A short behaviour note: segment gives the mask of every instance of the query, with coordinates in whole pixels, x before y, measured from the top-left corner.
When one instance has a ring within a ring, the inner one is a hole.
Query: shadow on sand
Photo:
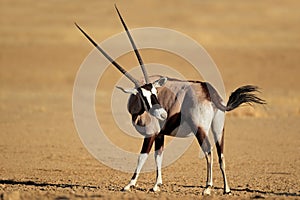
[[[44,187],[49,186],[63,188],[67,188],[80,187],[89,189],[91,188],[96,189],[100,189],[100,187],[98,186],[89,185],[71,184],[66,184],[46,183],[40,183],[32,181],[25,181],[5,180],[0,180],[0,184],[13,185],[24,185],[31,186]],[[300,197],[300,194],[295,193],[283,192],[263,191],[264,190],[252,189],[247,187],[245,188],[231,188],[231,191],[242,192],[246,192],[255,194],[270,195],[283,196]],[[204,189],[206,187],[202,186],[184,185],[176,185],[185,188],[200,188]],[[220,187],[214,187],[214,189],[220,190],[224,189]]]
[[[42,182],[42,183],[31,181],[24,181],[6,180],[0,180],[0,184],[13,185],[23,185],[32,186],[43,187],[48,186],[64,188],[82,187],[83,188],[92,188],[97,189],[101,187],[89,185],[70,184],[64,184],[48,183]]]
[[[295,196],[299,197],[300,195],[300,194],[295,193],[283,192],[264,191],[263,190],[253,189],[247,187],[245,188],[231,188],[231,191],[242,192],[254,193],[265,195],[269,195],[286,196]],[[186,188],[200,188],[204,189],[206,187],[202,186],[185,185],[177,185]],[[219,190],[223,190],[223,188],[219,187],[212,187],[215,189]]]

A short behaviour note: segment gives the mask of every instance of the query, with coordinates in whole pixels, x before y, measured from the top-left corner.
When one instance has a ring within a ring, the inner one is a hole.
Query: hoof
[[[228,191],[224,191],[224,193],[222,194],[227,195],[232,195],[231,191],[230,190]]]
[[[212,186],[208,186],[204,189],[203,194],[203,195],[208,196],[210,196],[212,191]]]
[[[121,191],[125,192],[130,191],[131,191],[131,188],[134,188],[134,185],[128,185],[124,187]]]
[[[160,192],[160,188],[159,187],[155,187],[151,189],[151,191],[156,192]]]
[[[155,185],[150,191],[155,192],[159,192],[160,190],[160,185],[162,184],[157,184],[159,185]]]

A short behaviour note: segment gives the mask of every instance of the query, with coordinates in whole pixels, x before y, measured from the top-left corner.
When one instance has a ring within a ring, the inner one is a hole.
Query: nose
[[[150,107],[149,113],[160,120],[166,120],[168,116],[168,115],[165,109],[163,108],[158,104],[154,105],[151,109]]]
[[[162,120],[166,120],[168,115],[166,111],[165,110],[161,112],[160,116]]]

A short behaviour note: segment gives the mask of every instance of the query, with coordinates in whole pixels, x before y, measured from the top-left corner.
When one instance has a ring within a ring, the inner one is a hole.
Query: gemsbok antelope
[[[122,73],[136,86],[132,89],[120,89],[124,92],[131,94],[128,101],[128,110],[131,115],[132,122],[138,132],[145,136],[140,154],[138,160],[136,169],[128,185],[124,187],[125,192],[136,185],[137,179],[153,145],[155,143],[156,178],[156,182],[152,191],[159,191],[159,187],[162,183],[162,177],[161,170],[165,135],[176,137],[178,128],[184,121],[189,127],[182,136],[194,135],[205,155],[207,163],[207,176],[206,187],[202,194],[210,194],[213,186],[212,170],[213,162],[212,146],[211,142],[207,139],[210,129],[214,137],[216,147],[219,160],[219,165],[223,176],[224,186],[224,193],[229,195],[230,191],[225,172],[224,147],[224,128],[225,112],[233,110],[243,104],[265,104],[264,100],[253,94],[258,91],[258,87],[250,85],[240,87],[232,92],[226,105],[212,85],[207,82],[197,81],[188,81],[158,76],[149,77],[137,48],[129,31],[117,7],[115,6],[116,10],[136,55],[144,76],[144,84],[139,82],[105,52],[88,34],[75,23],[77,27],[94,46]]]

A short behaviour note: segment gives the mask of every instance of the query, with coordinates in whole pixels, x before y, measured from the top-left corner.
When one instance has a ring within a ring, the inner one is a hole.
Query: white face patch
[[[143,88],[141,88],[142,94],[147,100],[149,104],[150,108],[152,107],[151,98],[152,93],[150,91]]]
[[[152,87],[151,92],[153,94],[156,96],[157,96],[157,89],[154,87]]]

